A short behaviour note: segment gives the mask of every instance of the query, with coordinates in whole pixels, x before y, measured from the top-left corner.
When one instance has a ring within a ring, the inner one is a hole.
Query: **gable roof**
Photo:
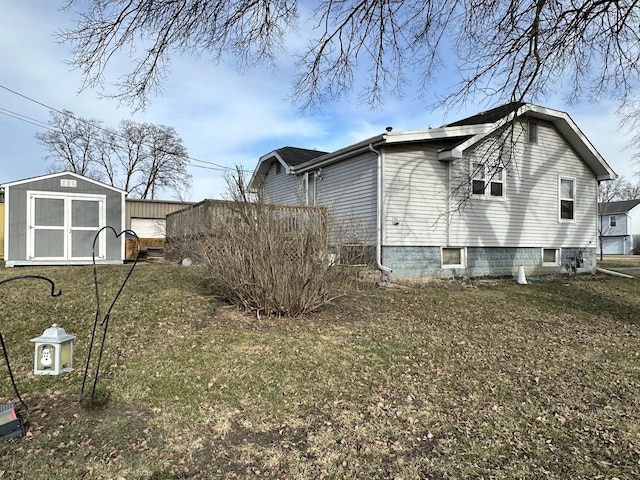
[[[618,213],[626,213],[628,212],[640,204],[640,199],[633,199],[633,200],[606,202],[599,203],[599,213],[602,215]]]
[[[9,187],[22,184],[29,183],[34,181],[54,178],[62,176],[71,176],[100,186],[109,189],[113,190],[117,192],[126,194],[126,191],[99,181],[90,178],[79,174],[74,172],[67,171],[63,171],[40,176],[30,177],[25,179],[4,183],[0,185],[3,187]]]
[[[273,152],[289,166],[295,166],[323,155],[327,154],[328,152],[300,148],[287,146],[276,150]]]
[[[291,173],[293,167],[310,161],[321,156],[329,154],[323,151],[287,146],[272,151],[260,157],[258,164],[250,180],[250,186],[258,176],[265,175],[273,162],[277,161],[284,167],[287,174]]]
[[[262,174],[268,170],[264,165],[266,161],[275,157],[283,163],[287,169],[287,173],[301,173],[363,153],[376,147],[393,144],[436,141],[449,143],[438,154],[438,160],[447,161],[462,158],[466,150],[514,119],[525,115],[529,118],[534,118],[552,123],[573,149],[595,174],[597,180],[614,180],[617,175],[578,127],[567,113],[528,103],[512,102],[452,123],[446,124],[438,128],[409,131],[397,131],[389,130],[385,133],[370,138],[330,153],[326,153],[312,150],[315,154],[305,159],[301,156],[296,158],[294,163],[287,163],[280,154],[280,150],[287,150],[290,154],[305,150],[291,147],[273,151],[261,157],[257,167],[250,181],[250,186]]]
[[[493,123],[516,111],[524,105],[524,102],[510,102],[510,103],[485,111],[480,112],[470,117],[447,124],[443,125],[445,127],[468,125],[475,125],[489,123]]]

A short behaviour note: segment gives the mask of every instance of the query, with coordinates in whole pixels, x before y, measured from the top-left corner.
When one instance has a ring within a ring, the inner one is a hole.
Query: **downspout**
[[[632,218],[627,211],[626,216],[626,220],[625,224],[627,231],[628,235],[629,239],[629,246],[628,244],[629,253],[625,253],[625,255],[627,254],[631,254],[631,250],[633,249],[634,242],[633,235],[633,231]]]
[[[376,247],[376,267],[381,271],[381,284],[385,285],[389,283],[390,279],[389,279],[392,269],[381,264],[381,253],[382,233],[383,217],[382,213],[383,203],[383,193],[382,158],[383,154],[374,148],[371,142],[368,147],[370,151],[377,155],[377,204]]]
[[[446,246],[449,247],[450,245],[450,235],[451,213],[451,168],[452,160],[446,162],[446,228],[445,237]]]

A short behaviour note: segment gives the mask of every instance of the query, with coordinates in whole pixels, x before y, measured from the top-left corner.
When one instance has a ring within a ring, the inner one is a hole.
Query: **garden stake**
[[[0,344],[3,351],[5,361],[8,372],[15,394],[25,409],[29,409],[21,397],[18,390],[11,368],[7,350],[1,331],[0,333]],[[51,296],[54,297],[60,296],[62,292],[60,289],[57,294],[55,291],[55,285],[53,281],[45,277],[37,275],[24,275],[20,276],[16,276],[1,280],[0,281],[0,285],[12,281],[22,279],[39,279],[51,283]]]
[[[95,394],[99,376],[99,371],[108,329],[111,311],[129,279],[137,263],[140,249],[139,237],[131,230],[127,230],[117,233],[113,227],[109,226],[104,226],[96,234],[93,241],[92,255],[96,306],[96,312],[88,351],[87,358],[81,391],[81,398],[84,393],[94,344],[97,327],[99,322],[103,329],[101,339],[91,395],[90,406],[94,404]],[[130,234],[134,236],[136,240],[136,252],[135,259],[129,271],[120,286],[105,315],[101,318],[100,300],[99,289],[97,274],[97,267],[95,257],[95,249],[97,240],[102,231],[107,229],[112,231],[117,239],[124,234]]]

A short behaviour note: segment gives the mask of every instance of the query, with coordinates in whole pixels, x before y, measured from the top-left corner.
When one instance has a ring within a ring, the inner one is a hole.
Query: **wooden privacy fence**
[[[290,206],[216,200],[205,200],[198,203],[167,215],[166,220],[166,234],[165,257],[175,260],[180,258],[186,252],[194,252],[198,247],[194,244],[206,239],[208,244],[226,235],[230,227],[246,228],[249,236],[258,229],[268,228],[272,230],[276,229],[285,235],[293,237],[298,233],[312,231],[314,235],[319,236],[326,245],[327,241],[327,210],[323,207]]]

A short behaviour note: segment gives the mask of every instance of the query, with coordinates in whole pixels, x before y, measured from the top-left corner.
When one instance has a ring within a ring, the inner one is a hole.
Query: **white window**
[[[563,178],[561,177],[559,181],[559,209],[560,221],[575,221],[575,179],[569,178]]]
[[[538,123],[530,120],[528,123],[527,134],[529,143],[537,143],[538,141]]]
[[[466,252],[465,248],[451,247],[443,247],[441,253],[442,268],[466,268]]]
[[[615,216],[610,216],[609,219],[609,226],[611,227],[615,227],[617,224],[617,217]]]
[[[306,206],[316,206],[316,172],[307,172],[306,175]]]
[[[559,249],[545,248],[542,251],[542,261],[543,265],[548,266],[555,266],[559,265],[560,261],[560,253]]]
[[[473,161],[471,165],[472,173],[472,194],[476,197],[499,198],[504,198],[504,184],[505,170],[501,163],[493,164],[489,164],[486,162],[477,162]]]

